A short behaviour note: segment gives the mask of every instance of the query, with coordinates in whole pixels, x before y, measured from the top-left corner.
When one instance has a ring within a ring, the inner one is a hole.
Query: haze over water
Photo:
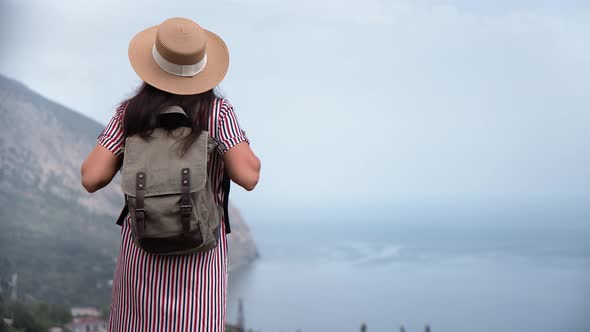
[[[558,331],[586,332],[590,328],[590,228],[582,222],[590,216],[590,209],[581,207],[576,210],[551,208],[515,211],[508,208],[494,212],[486,210],[489,219],[497,218],[497,224],[481,227],[475,226],[476,216],[466,217],[465,209],[440,209],[426,213],[410,208],[392,215],[405,215],[405,222],[395,221],[396,217],[360,220],[353,224],[343,215],[342,222],[320,218],[296,221],[287,216],[254,224],[252,229],[263,255],[259,261],[230,275],[228,318],[235,322],[237,315],[237,299],[243,297],[247,326],[257,331],[358,331],[361,323],[366,321],[369,331],[398,331],[401,324],[405,325],[407,331],[423,331],[424,325],[430,324],[433,332]],[[424,214],[440,214],[436,224]]]

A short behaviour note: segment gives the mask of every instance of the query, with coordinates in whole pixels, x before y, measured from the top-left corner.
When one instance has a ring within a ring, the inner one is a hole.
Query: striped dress
[[[218,246],[211,251],[191,255],[173,256],[159,256],[148,253],[136,246],[131,237],[130,216],[128,213],[121,229],[121,243],[113,283],[108,332],[179,332],[217,332],[225,330],[228,250],[224,221],[221,222],[221,238]],[[208,165],[217,205],[222,206],[222,181],[224,169],[222,154],[235,145],[243,141],[249,142],[244,131],[240,127],[232,105],[226,99],[218,98],[213,101],[208,124],[210,135],[216,139],[219,144],[217,151],[209,161]],[[97,138],[97,142],[118,156],[123,153],[124,140],[122,123],[125,105],[121,105],[116,110],[115,114]]]

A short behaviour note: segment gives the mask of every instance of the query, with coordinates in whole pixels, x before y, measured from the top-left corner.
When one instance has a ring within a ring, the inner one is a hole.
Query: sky
[[[369,207],[420,201],[504,200],[513,202],[531,200],[568,202],[590,198],[590,43],[590,2],[581,1],[366,0],[311,0],[289,1],[254,0],[192,1],[44,1],[0,0],[0,73],[21,81],[38,92],[104,124],[111,118],[117,104],[131,94],[140,81],[127,61],[128,42],[138,32],[174,16],[188,17],[223,37],[230,50],[230,70],[220,86],[225,97],[235,106],[237,116],[263,166],[258,187],[251,193],[233,185],[232,200],[248,217],[269,209]]]

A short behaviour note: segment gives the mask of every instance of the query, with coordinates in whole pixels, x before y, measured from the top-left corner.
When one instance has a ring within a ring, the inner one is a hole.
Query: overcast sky
[[[116,105],[140,83],[127,60],[128,41],[139,31],[173,16],[189,17],[224,38],[230,50],[230,69],[221,89],[234,105],[240,122],[262,162],[262,177],[258,188],[251,194],[235,187],[231,197],[248,214],[265,207],[357,206],[425,199],[505,198],[522,199],[557,197],[564,200],[590,196],[590,6],[587,1],[451,1],[304,0],[294,1],[250,0],[218,1],[42,1],[0,0],[0,73],[20,80],[42,94],[105,124],[112,115]]]

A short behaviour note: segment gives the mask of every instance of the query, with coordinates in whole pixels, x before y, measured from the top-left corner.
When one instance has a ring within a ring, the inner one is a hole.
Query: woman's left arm
[[[123,132],[123,124],[125,105],[121,105],[117,109],[110,121],[97,138],[97,144],[84,161],[81,166],[81,185],[89,192],[94,192],[108,185],[114,177],[119,169],[122,163],[124,137]]]
[[[94,192],[108,185],[114,177],[119,169],[122,158],[113,154],[110,150],[99,144],[98,143],[81,165],[81,182],[83,187],[90,193]]]

